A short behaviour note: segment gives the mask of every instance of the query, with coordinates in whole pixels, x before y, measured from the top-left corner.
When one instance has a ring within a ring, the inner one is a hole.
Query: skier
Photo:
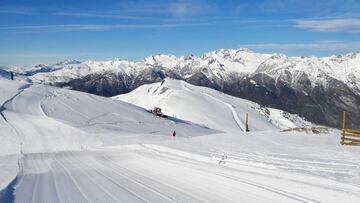
[[[174,138],[176,136],[176,132],[174,130],[173,135]]]

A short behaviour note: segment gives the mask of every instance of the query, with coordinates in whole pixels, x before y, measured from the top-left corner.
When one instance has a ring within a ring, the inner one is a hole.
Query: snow
[[[2,200],[1,196],[2,196],[3,191],[1,191],[3,189],[12,181],[17,174],[18,172],[18,156],[17,154],[7,155],[2,152],[0,155],[0,200]],[[11,145],[3,140],[0,141],[2,147],[9,148]],[[13,149],[16,149],[16,147],[12,146]]]
[[[211,60],[216,60],[225,67],[225,70],[230,73],[234,72],[239,73],[252,73],[256,70],[259,65],[268,59],[273,55],[269,54],[263,54],[255,53],[251,51],[248,49],[241,48],[239,49],[222,49],[212,52],[208,53],[203,56],[202,55],[202,59]],[[215,70],[219,68],[215,67],[214,67]]]
[[[247,74],[252,73],[257,69],[260,64],[271,57],[271,54],[261,54],[252,52],[247,49],[242,48],[238,49],[223,49],[207,53],[201,56],[176,57],[173,55],[160,54],[147,57],[140,61],[132,61],[117,59],[105,61],[87,61],[80,63],[62,63],[63,67],[60,69],[54,67],[49,73],[38,73],[29,77],[30,80],[34,82],[47,83],[66,82],[72,79],[80,78],[90,74],[108,72],[125,74],[129,76],[138,76],[143,71],[152,68],[164,68],[172,70],[185,77],[189,77],[193,74],[200,71],[207,70],[203,72],[211,77],[228,78],[232,74]]]
[[[4,106],[19,90],[25,84],[16,82],[11,82],[7,80],[0,79],[0,147],[0,167],[1,171],[0,176],[0,189],[4,188],[13,178],[17,172],[17,154],[19,150],[19,142],[16,136],[16,131],[10,126],[6,125],[6,120],[3,119],[5,108]]]
[[[311,82],[312,87],[313,86],[321,85],[327,88],[327,83],[328,77],[336,79],[341,81],[348,85],[358,93],[360,93],[360,73],[359,68],[360,58],[360,54],[347,54],[343,55],[328,57],[324,57],[320,58],[316,57],[288,57],[284,55],[276,55],[263,62],[254,73],[266,73],[276,79],[283,75],[286,75],[286,72],[293,74],[290,83],[295,85],[301,75],[306,74]]]
[[[201,56],[193,56],[195,55],[177,57],[170,54],[160,54],[147,57],[139,61],[130,61],[116,58],[112,60],[104,61],[87,61],[83,62],[73,61],[68,61],[62,62],[52,65],[40,65],[32,67],[10,67],[7,69],[22,73],[34,73],[27,77],[18,76],[17,79],[30,80],[33,82],[44,83],[66,82],[72,79],[81,78],[90,74],[101,74],[105,72],[109,73],[122,74],[134,78],[141,75],[144,71],[151,69],[161,69],[170,70],[183,78],[189,78],[195,74],[201,72],[211,79],[218,80],[232,80],[235,75],[246,76],[250,76],[257,73],[265,73],[277,80],[280,77],[290,77],[288,82],[295,85],[304,74],[308,76],[312,87],[319,85],[327,87],[328,79],[333,78],[341,81],[345,83],[357,93],[360,94],[360,73],[359,68],[360,58],[360,54],[356,53],[327,57],[291,57],[281,54],[268,54],[256,53],[244,48],[237,49],[222,49],[206,53]],[[40,71],[43,67],[46,67],[46,72]]]
[[[26,87],[26,83],[15,82],[11,82],[8,80],[0,79],[0,147],[0,167],[1,171],[0,178],[0,189],[5,187],[7,183],[9,183],[16,174],[17,170],[16,171],[17,165],[17,154],[19,151],[19,140],[17,136],[17,131],[12,125],[8,125],[7,121],[4,116],[6,108],[5,108],[7,104],[11,101],[16,94],[22,91],[22,89]]]
[[[293,116],[277,110],[262,108],[251,102],[231,97],[215,91],[173,80],[141,87],[134,91],[132,99],[136,101],[146,101],[152,105],[162,103],[165,112],[172,112],[177,118],[166,119],[153,116],[144,109],[125,102],[74,91],[41,85],[23,83],[0,79],[0,99],[2,106],[0,121],[0,202],[92,202],[346,202],[360,202],[360,148],[339,145],[339,130],[330,130],[328,134],[310,134],[295,132],[279,132],[284,127],[299,126]],[[244,114],[249,112],[249,121],[251,132],[247,133],[238,128],[243,124]],[[172,130],[177,131],[177,137],[172,137]]]
[[[152,115],[137,107],[123,102],[119,102],[109,99],[84,93],[40,85],[32,85],[18,94],[9,103],[5,105],[6,111],[3,112],[5,119],[16,129],[16,133],[25,144],[23,147],[23,153],[33,153],[49,151],[76,150],[98,145],[108,140],[100,140],[108,134],[103,135],[103,131],[109,131],[109,134],[117,134],[117,137],[122,134],[136,134],[140,133],[149,134],[156,131],[156,134],[169,135],[176,129],[178,135],[182,136],[186,136],[187,134],[198,135],[211,133],[211,130],[185,122],[160,119],[154,119]],[[116,139],[116,137],[111,137],[111,139]]]
[[[284,117],[285,113],[280,110],[262,107],[255,103],[242,99],[230,96],[209,88],[195,86],[182,81],[167,78],[162,82],[142,86],[129,93],[113,97],[113,98],[135,104],[144,108],[149,109],[156,107],[162,108],[164,113],[181,119],[186,120],[218,130],[225,132],[231,132],[236,133],[240,131],[245,131],[245,119],[247,113],[249,117],[249,128],[253,131],[258,131],[282,129],[298,127],[302,127],[311,124],[296,115],[289,115],[291,119]]]
[[[121,140],[120,135],[126,136],[134,134],[163,135],[171,135],[175,129],[178,136],[210,134],[214,131],[187,122],[156,119],[144,110],[129,104],[83,93],[50,87],[49,86],[25,84],[19,82],[0,79],[0,88],[1,114],[0,125],[1,129],[0,134],[0,142],[2,147],[0,149],[0,156],[4,156],[17,155],[12,157],[16,159],[21,150],[25,154],[70,150],[83,150],[93,146],[99,146],[107,143],[111,143],[115,140]],[[10,182],[9,170],[11,175],[16,175],[17,161],[13,161],[12,166],[0,164],[3,172],[0,175],[0,188],[4,188],[6,184]]]
[[[348,177],[357,177],[358,173],[356,169],[358,159],[353,161],[337,160],[343,153],[332,151],[330,155],[337,155],[330,159],[328,155],[314,159],[307,159],[317,154],[313,151],[302,155],[298,153],[305,150],[287,148],[278,150],[272,145],[266,149],[272,152],[279,151],[283,153],[261,153],[255,145],[251,145],[255,153],[242,149],[253,141],[261,141],[264,137],[251,134],[251,138],[244,136],[226,136],[200,137],[189,140],[180,139],[175,142],[171,141],[148,144],[131,144],[79,152],[60,152],[53,154],[30,154],[25,156],[24,176],[15,190],[15,196],[19,202],[30,199],[35,202],[42,200],[46,202],[88,201],[101,202],[196,202],[202,201],[211,202],[295,202],[299,201],[306,202],[356,202],[360,199],[358,179],[349,181]],[[227,148],[228,157],[223,165],[219,165],[219,150],[223,150],[219,143],[219,139],[235,148]],[[301,141],[305,144],[310,144],[300,135],[286,135],[291,140]],[[213,153],[195,154],[199,149],[212,149]],[[321,152],[329,152],[324,144]],[[267,134],[268,139],[275,137]],[[355,155],[348,151],[348,156]],[[34,189],[28,186],[34,184]],[[352,181],[353,185],[347,182]],[[302,139],[294,138],[298,136]]]

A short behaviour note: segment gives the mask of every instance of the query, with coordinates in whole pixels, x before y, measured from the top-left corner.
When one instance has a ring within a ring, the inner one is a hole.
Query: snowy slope
[[[134,144],[88,151],[76,152],[62,152],[50,154],[31,154],[25,155],[24,170],[24,176],[14,193],[16,201],[43,202],[358,202],[360,198],[360,191],[356,169],[358,160],[342,162],[336,159],[339,155],[331,151],[332,159],[329,155],[310,160],[302,158],[313,157],[314,151],[308,151],[299,157],[298,153],[291,154],[297,150],[290,150],[290,154],[262,154],[256,146],[256,153],[244,150],[251,145],[247,136],[238,136],[222,140],[233,148],[231,153],[219,164],[224,154],[213,149],[224,147],[217,136],[206,136],[188,140],[179,140],[166,143],[146,144]],[[194,153],[200,149],[214,150],[211,154],[207,150],[205,154]],[[355,179],[346,179],[346,173],[340,167],[346,167],[347,175]],[[276,149],[275,145],[270,144],[269,148]],[[289,138],[294,142],[302,139]],[[353,152],[345,151],[351,155],[357,155]],[[255,136],[255,140],[260,137]]]
[[[20,148],[20,143],[15,130],[10,124],[9,126],[7,122],[4,118],[5,110],[5,106],[11,99],[17,93],[24,87],[25,83],[15,82],[10,82],[9,80],[1,79],[0,77],[0,147],[0,190],[4,188],[16,175],[17,171],[17,161],[18,155]]]
[[[224,132],[215,131],[186,121],[162,119],[147,113],[145,109],[126,103],[112,99],[69,90],[0,79],[0,97],[2,104],[0,122],[0,202],[171,202],[360,202],[359,156],[360,150],[339,145],[339,131],[318,135],[290,132],[280,133],[277,127],[269,122],[256,110],[252,110],[253,105],[216,92],[171,80],[165,83],[170,88],[162,94],[171,96],[170,91],[179,96],[185,94],[194,97],[194,101],[209,100],[206,104],[224,111],[223,118],[226,122],[218,120],[211,122],[207,115],[209,111],[202,107],[202,118],[215,126],[216,122],[226,123],[230,131]],[[245,109],[249,111],[251,121],[256,122],[263,131],[254,131],[246,133],[240,130],[241,120]],[[154,93],[162,93],[160,84],[156,84],[160,88]],[[174,129],[177,133],[176,137],[170,136]],[[195,107],[192,111],[200,113]]]
[[[151,136],[156,135],[166,135],[170,136],[175,129],[179,136],[194,136],[214,133],[214,131],[181,121],[175,121],[159,119],[148,113],[144,110],[129,104],[105,98],[78,92],[46,86],[27,84],[10,80],[0,79],[0,111],[1,115],[0,120],[0,156],[8,163],[12,163],[12,165],[5,164],[2,168],[9,168],[10,172],[5,174],[0,174],[0,180],[9,178],[9,174],[14,174],[14,164],[18,162],[13,160],[21,153],[39,153],[57,151],[86,149],[92,146],[99,146],[112,144],[116,140],[122,139],[122,136],[129,136],[142,134]],[[0,188],[4,187],[4,182],[0,182]]]
[[[23,85],[20,83],[8,81],[2,81],[3,87],[15,87],[10,91],[3,95],[9,98],[2,107],[2,121],[6,121],[5,126],[10,125],[16,129],[16,133],[19,137],[20,141],[25,143],[22,150],[26,153],[31,153],[49,151],[56,151],[74,149],[80,149],[89,146],[99,145],[100,140],[103,143],[107,134],[103,135],[105,131],[112,135],[145,134],[151,134],[156,132],[156,134],[169,135],[175,130],[177,131],[179,136],[194,136],[212,133],[212,131],[193,124],[182,121],[175,121],[156,118],[145,110],[129,104],[106,98],[69,90],[40,85]]]
[[[262,107],[256,103],[230,96],[208,88],[195,86],[179,80],[175,80],[167,78],[162,82],[142,86],[129,93],[113,97],[115,99],[125,101],[149,109],[156,107],[162,108],[164,113],[181,119],[191,121],[210,128],[232,133],[245,131],[245,118],[247,113],[249,117],[249,127],[251,131],[256,131],[273,130],[298,127],[310,125],[310,123],[295,115],[289,114],[280,110]]]

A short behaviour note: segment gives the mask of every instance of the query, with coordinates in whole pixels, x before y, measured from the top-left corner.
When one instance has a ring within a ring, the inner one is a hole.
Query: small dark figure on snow
[[[174,138],[176,136],[176,132],[174,130],[173,135]]]
[[[12,80],[14,80],[14,76],[13,72],[10,72],[11,81]]]

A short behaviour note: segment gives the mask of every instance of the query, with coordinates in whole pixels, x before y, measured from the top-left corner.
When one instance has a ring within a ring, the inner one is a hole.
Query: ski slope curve
[[[234,108],[231,104],[225,102],[212,96],[208,94],[204,94],[215,100],[220,102],[221,103],[222,103],[228,107],[231,111],[234,121],[236,122],[239,127],[240,130],[246,132],[246,128],[244,123],[240,120]]]

